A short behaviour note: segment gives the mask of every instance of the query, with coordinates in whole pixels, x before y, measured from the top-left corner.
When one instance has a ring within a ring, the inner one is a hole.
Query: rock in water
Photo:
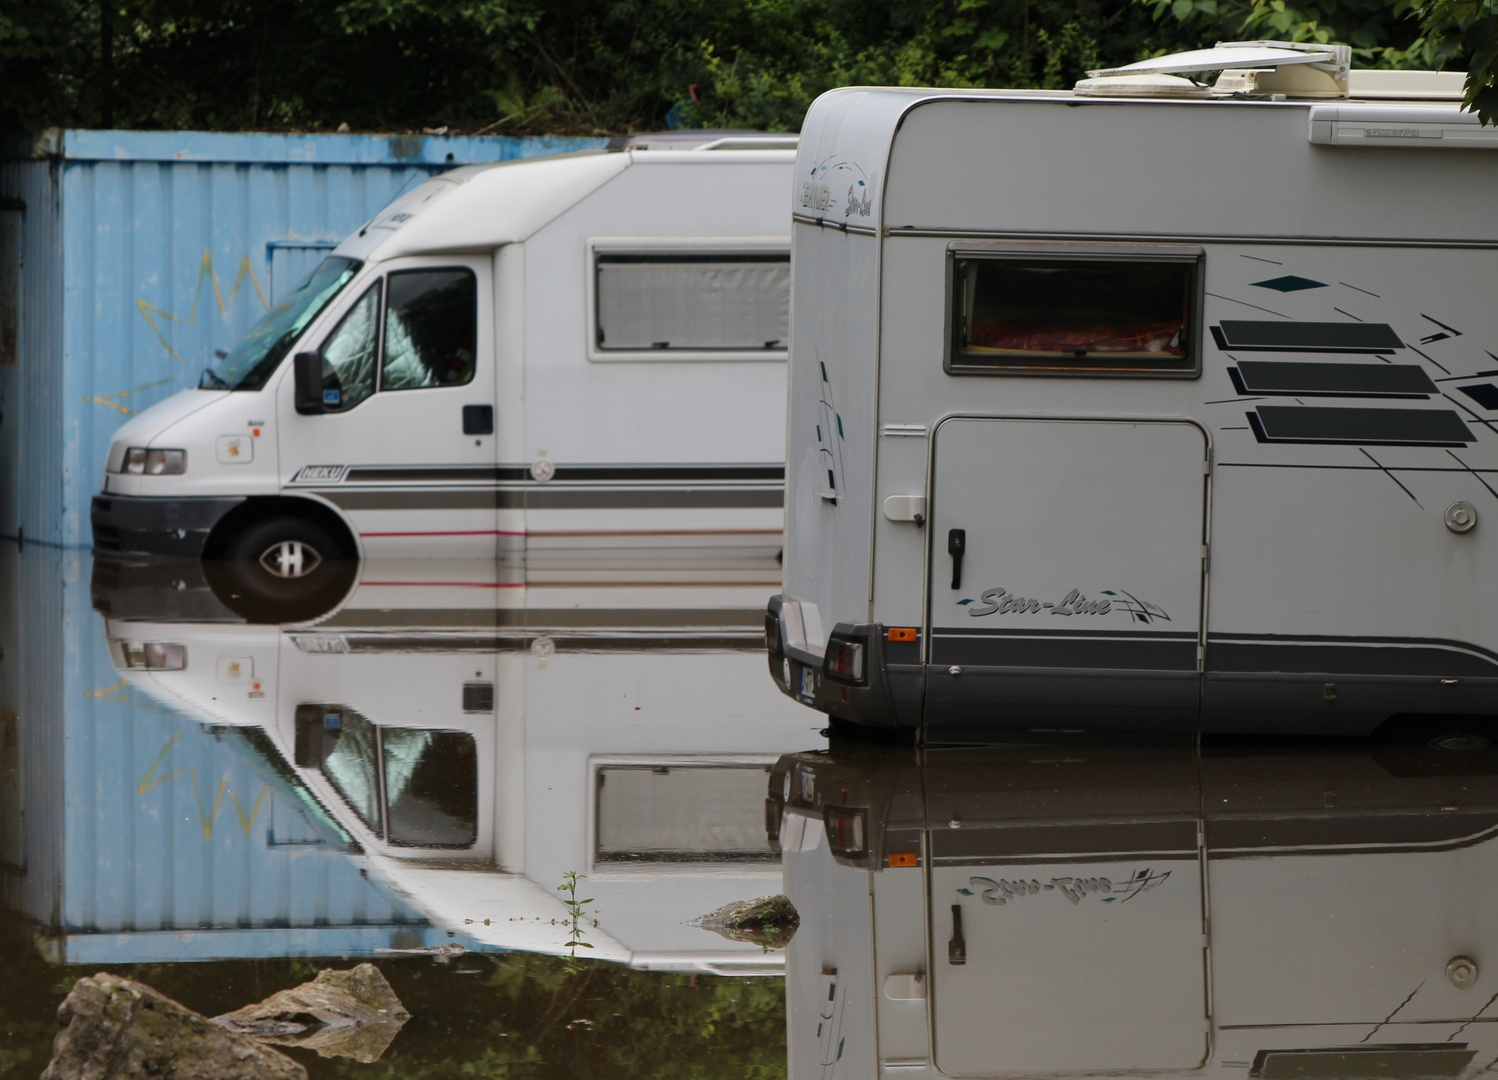
[[[215,1018],[214,1023],[263,1042],[312,1048],[322,1057],[345,1056],[367,1064],[380,1058],[409,1016],[382,973],[373,964],[365,963],[347,971],[325,969],[311,982],[275,994],[263,1001]]]
[[[212,1022],[142,983],[103,972],[79,979],[58,1010],[59,1031],[54,1043],[54,1056],[42,1076],[43,1080],[124,1080],[143,1076],[168,1080],[307,1080],[304,1067],[282,1054]]]
[[[768,950],[783,948],[789,943],[799,926],[799,914],[785,895],[775,895],[728,904],[700,918],[695,924],[731,940],[750,942]]]

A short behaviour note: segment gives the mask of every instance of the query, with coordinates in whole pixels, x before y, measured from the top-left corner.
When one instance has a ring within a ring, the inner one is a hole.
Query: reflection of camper
[[[334,560],[356,557],[488,557],[527,546],[565,558],[597,545],[745,550],[773,568],[782,522],[784,359],[788,334],[789,258],[783,207],[792,161],[787,139],[743,135],[684,150],[622,150],[454,169],[406,193],[339,246],[231,352],[204,371],[201,382],[128,421],[111,440],[104,485],[91,510],[97,550],[223,559],[238,577],[238,591],[268,595],[313,591]]]
[[[1498,133],[1459,108],[1461,76],[1424,72],[1351,72],[1347,47],[1254,42],[1151,60],[1064,91],[833,90],[813,104],[803,126],[793,199],[796,272],[789,403],[785,596],[771,607],[773,671],[785,692],[846,722],[954,738],[981,726],[1365,733],[1396,716],[1456,716],[1498,738],[1498,611],[1483,571],[1498,552],[1498,504],[1485,472],[1498,466],[1495,319],[1490,294],[1498,235],[1488,198],[1498,177]],[[1224,70],[1213,91],[1171,72]]]
[[[474,595],[494,595],[462,583],[421,589],[422,608],[383,608],[357,594],[330,620],[303,629],[248,625],[220,610],[219,622],[171,622],[144,606],[152,596],[165,605],[193,590],[113,591],[95,580],[95,603],[111,612],[104,622],[114,663],[134,687],[211,725],[253,733],[353,840],[371,876],[438,926],[488,945],[565,954],[568,915],[556,887],[571,870],[587,875],[586,955],[646,967],[753,973],[779,969],[780,958],[687,925],[690,920],[730,901],[775,892],[779,866],[763,832],[763,784],[778,753],[810,735],[806,714],[763,683],[758,630],[704,622],[642,626],[639,612],[624,611],[625,626],[594,611],[598,625],[564,625],[547,631],[494,621],[495,608],[472,607]],[[187,600],[206,614],[207,598]]]
[[[140,670],[159,670],[182,662],[182,649],[159,637],[113,653],[89,610],[88,555],[59,548],[0,546],[0,923],[18,915],[49,961],[93,965],[282,956],[338,956],[457,943],[479,949],[473,937],[451,935],[361,871],[357,840],[320,803],[289,763],[283,763],[263,731],[250,727],[204,729],[197,716],[141,693],[116,671],[121,660]],[[181,618],[212,617],[202,595],[172,588],[172,595],[187,601]],[[145,597],[118,596],[122,611]]]
[[[787,954],[788,1038],[792,1079],[879,1076],[1207,1075],[1255,1080],[1374,1076],[1474,1077],[1498,1056],[1492,918],[1485,885],[1498,865],[1498,762],[1491,751],[1465,757],[1423,748],[1243,754],[1073,746],[915,752],[873,746],[786,756],[772,774],[767,815],[784,859],[786,889],[803,920]]]

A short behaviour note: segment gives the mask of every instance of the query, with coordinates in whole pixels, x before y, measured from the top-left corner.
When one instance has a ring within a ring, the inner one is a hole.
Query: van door
[[[1207,505],[1205,432],[1190,422],[957,417],[938,423],[934,435],[928,598],[929,651],[925,721],[930,728],[984,725],[1128,729],[1193,728],[1197,717]]]
[[[408,258],[385,263],[379,276],[349,291],[345,310],[327,323],[333,328],[310,346],[320,352],[337,388],[329,412],[298,416],[294,407],[293,379],[288,375],[280,387],[282,485],[288,491],[310,491],[335,503],[354,525],[366,557],[494,557],[497,533],[494,324],[491,257],[483,256]]]

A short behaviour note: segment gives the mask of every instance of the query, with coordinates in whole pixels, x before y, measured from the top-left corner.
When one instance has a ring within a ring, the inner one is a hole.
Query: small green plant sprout
[[[568,970],[575,972],[577,968],[577,947],[593,949],[593,945],[583,940],[584,934],[582,923],[586,916],[586,905],[593,902],[591,898],[578,899],[576,895],[578,882],[586,877],[574,871],[570,871],[564,874],[563,883],[557,886],[557,891],[567,893],[565,902],[569,915],[568,941],[564,945],[569,951]]]

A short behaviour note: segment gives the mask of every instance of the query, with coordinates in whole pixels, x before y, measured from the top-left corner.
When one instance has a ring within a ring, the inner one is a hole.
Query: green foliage
[[[593,945],[584,940],[585,934],[583,924],[586,914],[586,905],[593,902],[591,898],[579,900],[576,896],[576,889],[579,880],[586,876],[570,870],[563,877],[563,883],[557,886],[557,891],[568,893],[567,898],[564,902],[569,912],[568,939],[564,945],[569,951],[569,971],[578,971],[576,949],[580,947],[591,949]]]
[[[1196,43],[1196,30],[1161,32],[1144,6],[1119,0],[0,0],[0,124],[226,129],[255,128],[394,130],[429,128],[507,133],[607,133],[661,128],[668,112],[685,124],[795,130],[812,98],[838,85],[1066,86],[1093,63],[1124,63],[1162,48]]]
[[[1404,67],[1471,62],[1481,81],[1471,89],[1473,102],[1491,100],[1496,0],[1376,0],[0,0],[0,126],[60,125],[159,128],[331,130],[346,122],[353,130],[603,134],[680,125],[795,130],[812,99],[832,87],[857,84],[1065,88],[1088,70],[1227,39],[1271,38],[1352,44],[1359,66]]]
[[[1483,124],[1498,123],[1498,0],[1432,0],[1419,9],[1423,28],[1442,58],[1460,55],[1466,56],[1468,73],[1465,85],[1465,108],[1477,112]]]

